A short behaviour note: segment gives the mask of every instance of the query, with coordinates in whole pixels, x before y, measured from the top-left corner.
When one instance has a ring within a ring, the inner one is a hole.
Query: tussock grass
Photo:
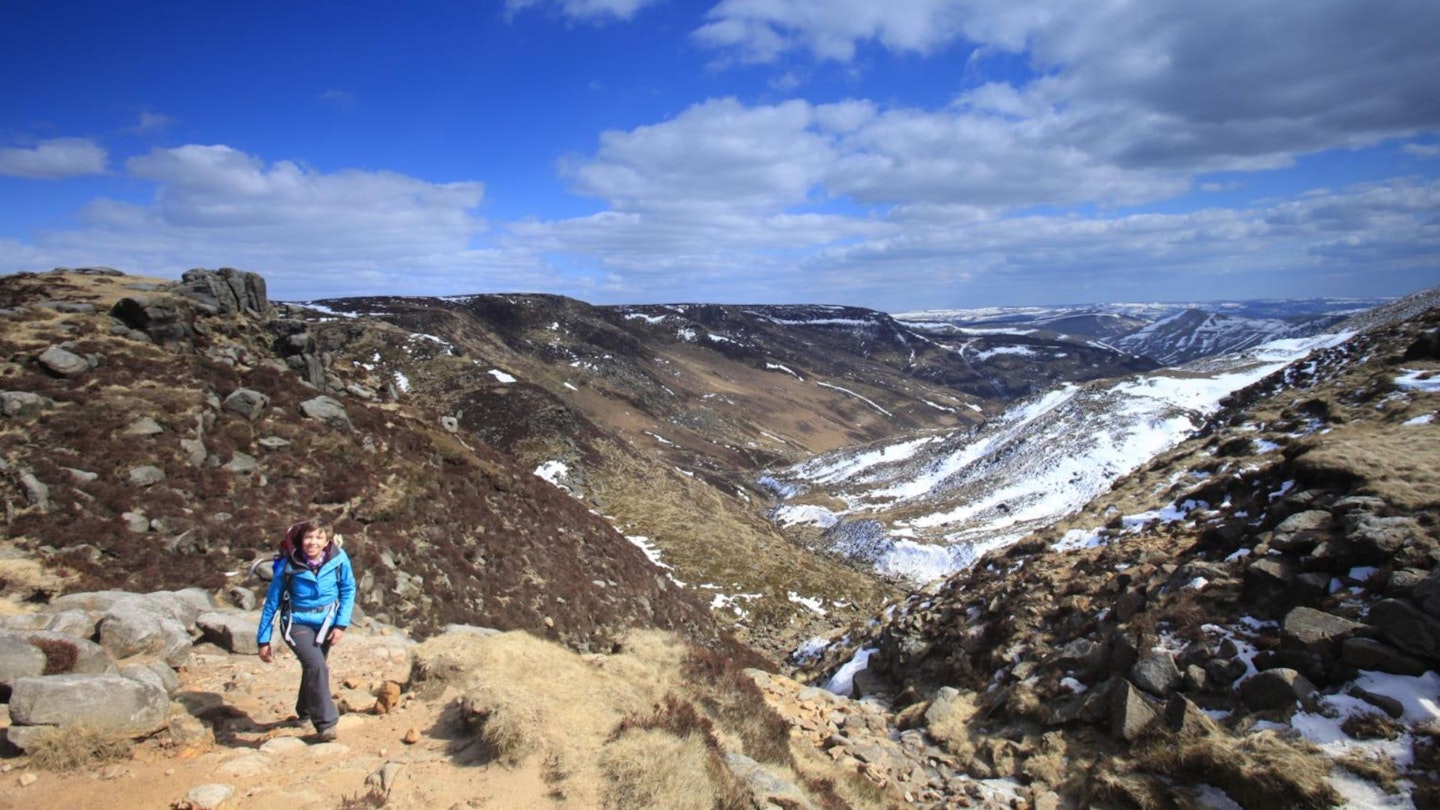
[[[762,695],[740,668],[744,664],[717,652],[687,645],[671,633],[638,630],[623,638],[615,654],[583,656],[519,631],[488,636],[446,634],[429,639],[416,650],[416,675],[419,691],[453,695],[470,731],[488,754],[509,766],[537,760],[554,789],[581,804],[591,801],[610,807],[741,807],[748,792],[724,763],[727,750],[742,753],[779,772],[794,771],[795,763],[789,749],[788,725],[767,707]],[[587,785],[598,785],[596,796],[586,796]]]
[[[1417,442],[1408,433],[1380,426],[1358,425],[1339,428],[1307,445],[1308,449],[1296,459],[1297,469],[1316,479],[1338,478],[1359,483],[1358,491],[1382,497],[1398,509],[1410,511],[1440,507],[1440,448]]]
[[[1342,800],[1327,778],[1331,764],[1325,756],[1309,746],[1293,743],[1276,733],[1266,730],[1240,738],[1219,734],[1197,735],[1192,738],[1155,738],[1137,754],[1136,762],[1141,770],[1189,783],[1207,783],[1217,785],[1244,807],[1329,808]]]
[[[442,636],[425,645],[446,646],[468,676],[461,685],[461,704],[481,743],[497,758],[513,765],[537,755],[555,764],[550,770],[564,774],[578,769],[588,750],[596,749],[624,715],[647,705],[644,694],[625,679],[586,663],[580,656],[520,631],[482,639]]]
[[[38,560],[16,557],[14,558],[0,558],[0,590],[19,599],[27,599],[36,593],[59,593],[66,585],[67,580],[55,572],[44,568]],[[0,615],[11,615],[19,613],[29,612],[34,609],[9,600],[0,600]]]
[[[1371,757],[1358,752],[1353,752],[1336,760],[1336,764],[1347,771],[1376,785],[1389,794],[1396,794],[1400,791],[1399,781],[1402,775],[1395,762],[1386,757]]]
[[[91,769],[99,764],[131,759],[133,747],[131,739],[85,726],[51,729],[36,735],[35,740],[26,751],[33,765],[42,770],[66,772]]]
[[[715,808],[741,808],[746,806],[745,792],[700,735],[692,734],[680,736],[658,729],[630,729],[606,746],[599,760],[606,782],[601,807],[618,810],[643,807],[668,808],[675,810],[711,810]]]

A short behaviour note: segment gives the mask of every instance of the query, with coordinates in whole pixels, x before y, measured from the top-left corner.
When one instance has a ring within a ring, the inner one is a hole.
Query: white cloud
[[[1144,202],[1185,192],[1189,176],[1165,170],[1127,169],[1100,161],[1067,143],[1068,124],[1061,116],[1039,117],[1018,128],[1009,116],[966,103],[936,112],[907,108],[880,111],[873,103],[855,100],[816,106],[800,100],[748,107],[729,97],[696,104],[671,120],[625,132],[604,132],[598,152],[590,161],[571,160],[567,167],[576,191],[603,198],[619,211],[698,209],[772,211],[844,197],[867,205],[956,204],[1008,207],[1100,201],[1110,204]]]
[[[701,43],[714,47],[737,50],[745,62],[771,62],[790,49],[807,50],[818,58],[847,61],[854,57],[857,43],[872,39],[894,50],[926,53],[958,36],[965,12],[962,4],[931,0],[830,0],[821,4],[810,0],[723,0],[706,15],[708,22],[692,34]]]
[[[1317,192],[1248,209],[1212,209],[1176,214],[1002,216],[982,207],[929,204],[898,206],[884,220],[846,216],[684,211],[609,212],[583,218],[512,226],[512,237],[538,253],[570,256],[591,266],[596,283],[583,294],[596,301],[825,301],[862,304],[892,311],[983,300],[1003,300],[1036,304],[1133,298],[1187,300],[1215,297],[1286,296],[1301,288],[1320,294],[1351,295],[1407,292],[1435,283],[1440,262],[1440,181],[1395,181]]]
[[[813,129],[813,109],[803,100],[772,106],[747,107],[730,98],[696,104],[671,120],[625,132],[603,132],[598,153],[594,159],[566,166],[577,192],[604,198],[619,211],[666,209],[774,210],[805,201],[817,181],[834,160],[828,140]]]
[[[0,245],[0,266],[12,270],[100,263],[150,274],[174,274],[194,266],[234,266],[266,273],[278,295],[302,296],[380,291],[415,292],[444,282],[456,293],[491,283],[464,279],[466,269],[486,268],[517,283],[529,283],[536,263],[522,253],[502,254],[473,250],[471,242],[487,225],[475,212],[484,195],[480,182],[431,183],[396,173],[350,170],[322,173],[285,160],[271,164],[224,145],[188,145],[171,149],[157,149],[125,162],[130,177],[155,184],[154,200],[144,204],[101,198],[82,211],[83,229],[41,231],[29,245]]]
[[[859,43],[872,42],[894,51],[926,53],[948,44],[977,48],[974,59],[998,52],[1022,54],[1036,75],[1009,88],[1013,133],[1024,136],[1030,127],[1063,128],[1067,145],[1091,160],[1131,168],[1171,168],[1192,171],[1268,168],[1288,165],[1298,154],[1361,146],[1440,129],[1440,5],[1430,0],[1396,0],[1373,7],[1348,0],[1273,0],[1262,4],[1233,0],[1199,4],[1184,0],[1112,0],[1100,4],[1049,0],[917,0],[877,3],[866,0],[724,0],[693,35],[704,44],[749,61],[775,61],[790,51],[802,51],[822,60],[850,61]],[[993,107],[994,88],[971,93],[962,101],[977,108]]]
[[[108,155],[106,149],[89,138],[58,138],[40,142],[36,146],[28,148],[15,147],[0,149],[0,175],[5,175],[39,179],[55,179],[93,174],[103,174],[106,170]]]
[[[659,0],[505,0],[504,15],[508,18],[512,18],[517,14],[531,7],[556,7],[566,16],[572,19],[592,22],[610,18],[629,21],[641,8],[661,2]]]

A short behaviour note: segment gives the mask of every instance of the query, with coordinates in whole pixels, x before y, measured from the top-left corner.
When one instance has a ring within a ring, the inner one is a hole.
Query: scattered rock
[[[41,676],[45,671],[47,662],[46,654],[24,637],[10,632],[0,632],[0,693],[8,692],[20,678]]]
[[[1292,710],[1298,701],[1308,701],[1317,691],[1314,685],[1295,669],[1278,668],[1263,671],[1241,683],[1240,696],[1246,707],[1253,711],[1278,710]]]
[[[1440,657],[1440,620],[1425,614],[1406,600],[1386,599],[1373,604],[1366,619],[1379,629],[1385,638],[1393,645],[1409,653],[1432,659]]]
[[[239,451],[234,451],[231,460],[223,465],[223,469],[238,475],[245,475],[258,471],[260,465],[257,459],[249,455]]]
[[[48,657],[47,670],[49,674],[112,674],[117,671],[113,660],[100,645],[90,640],[96,623],[87,619],[86,623],[77,627],[83,628],[88,626],[92,632],[83,635],[43,630],[26,633],[24,638],[31,643],[57,651]]]
[[[198,439],[180,439],[182,451],[185,455],[187,463],[193,467],[197,467],[203,464],[208,456],[208,452],[203,441]]]
[[[343,405],[331,397],[322,395],[302,402],[300,406],[302,413],[308,418],[324,422],[330,426],[346,430],[353,430],[353,426]]]
[[[199,786],[191,790],[186,794],[185,801],[192,810],[218,810],[225,802],[234,797],[236,790],[232,785],[220,783]]]
[[[1328,537],[1334,520],[1330,512],[1326,510],[1308,510],[1291,515],[1274,528],[1271,543],[1272,548],[1284,552],[1300,552],[1309,551]]]
[[[387,713],[398,705],[402,696],[402,689],[400,684],[392,681],[383,682],[375,694],[377,713]]]
[[[1129,682],[1122,679],[1111,689],[1110,706],[1110,727],[1112,735],[1128,742],[1134,741],[1157,719],[1158,713],[1141,691]]]
[[[244,388],[238,388],[225,398],[222,405],[223,410],[237,415],[249,421],[254,421],[262,415],[270,400],[268,396],[260,392]]]
[[[366,785],[388,793],[393,789],[404,768],[402,763],[391,761],[386,763],[366,778]]]
[[[154,419],[150,417],[146,416],[138,418],[130,423],[121,431],[123,435],[136,436],[149,436],[161,434],[165,432],[165,428]]]
[[[238,614],[231,612],[207,612],[199,616],[196,621],[203,634],[204,639],[213,643],[225,650],[236,654],[253,655],[258,654],[258,645],[256,641],[256,631],[259,621],[259,613]],[[249,601],[254,602],[254,597],[252,593]]]
[[[193,333],[185,313],[172,301],[162,296],[136,296],[119,299],[111,310],[111,314],[127,327],[161,345],[171,344],[188,340]]]
[[[17,726],[52,726],[69,727],[82,725],[102,731],[137,736],[152,734],[165,726],[169,702],[165,691],[148,684],[115,675],[87,675],[67,674],[21,678],[14,685],[10,703],[11,720]],[[23,747],[24,743],[17,740],[12,726],[11,741]]]
[[[795,785],[768,772],[754,760],[737,753],[731,752],[725,754],[726,764],[734,775],[749,788],[754,805],[758,807],[775,806],[803,810],[814,807],[804,793]]]
[[[1131,668],[1131,678],[1135,685],[1157,697],[1164,697],[1170,693],[1180,681],[1182,676],[1175,662],[1173,655],[1167,652],[1158,652],[1145,656]]]
[[[84,358],[58,346],[51,346],[41,353],[37,359],[41,366],[49,373],[57,377],[72,378],[89,371],[91,367],[89,362]]]
[[[149,487],[164,481],[166,477],[162,469],[153,465],[142,465],[130,469],[128,476],[131,483],[139,487]]]
[[[21,418],[35,415],[48,408],[53,407],[55,403],[47,398],[30,392],[18,391],[5,391],[0,393],[0,414],[8,418]]]
[[[163,614],[142,601],[119,602],[107,610],[99,623],[99,642],[116,660],[142,655],[153,655],[161,658],[174,667],[183,665],[190,650],[190,636],[185,625],[171,616]]]
[[[1422,535],[1422,530],[1412,517],[1383,517],[1362,513],[1347,515],[1344,521],[1347,539],[1362,559],[1375,563],[1384,563],[1392,559],[1396,553]]]

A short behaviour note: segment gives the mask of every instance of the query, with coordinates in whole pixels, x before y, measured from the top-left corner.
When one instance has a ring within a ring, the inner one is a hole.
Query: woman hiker
[[[262,611],[257,634],[260,660],[269,664],[273,659],[271,639],[274,621],[278,613],[282,638],[299,659],[303,670],[296,704],[298,722],[311,722],[317,732],[314,739],[319,742],[335,741],[338,715],[330,690],[327,658],[330,647],[342,640],[352,615],[356,586],[351,562],[329,523],[318,520],[306,520],[290,527],[274,565],[274,572]]]

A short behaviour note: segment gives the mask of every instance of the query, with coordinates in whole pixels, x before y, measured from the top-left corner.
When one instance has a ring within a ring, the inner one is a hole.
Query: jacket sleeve
[[[276,562],[261,614],[257,631],[257,644],[266,644],[270,642],[275,616],[278,610],[284,579],[282,571],[285,564],[282,559]]]
[[[338,573],[339,605],[334,625],[342,629],[347,629],[351,621],[357,588],[352,565],[348,555],[343,550]]]

